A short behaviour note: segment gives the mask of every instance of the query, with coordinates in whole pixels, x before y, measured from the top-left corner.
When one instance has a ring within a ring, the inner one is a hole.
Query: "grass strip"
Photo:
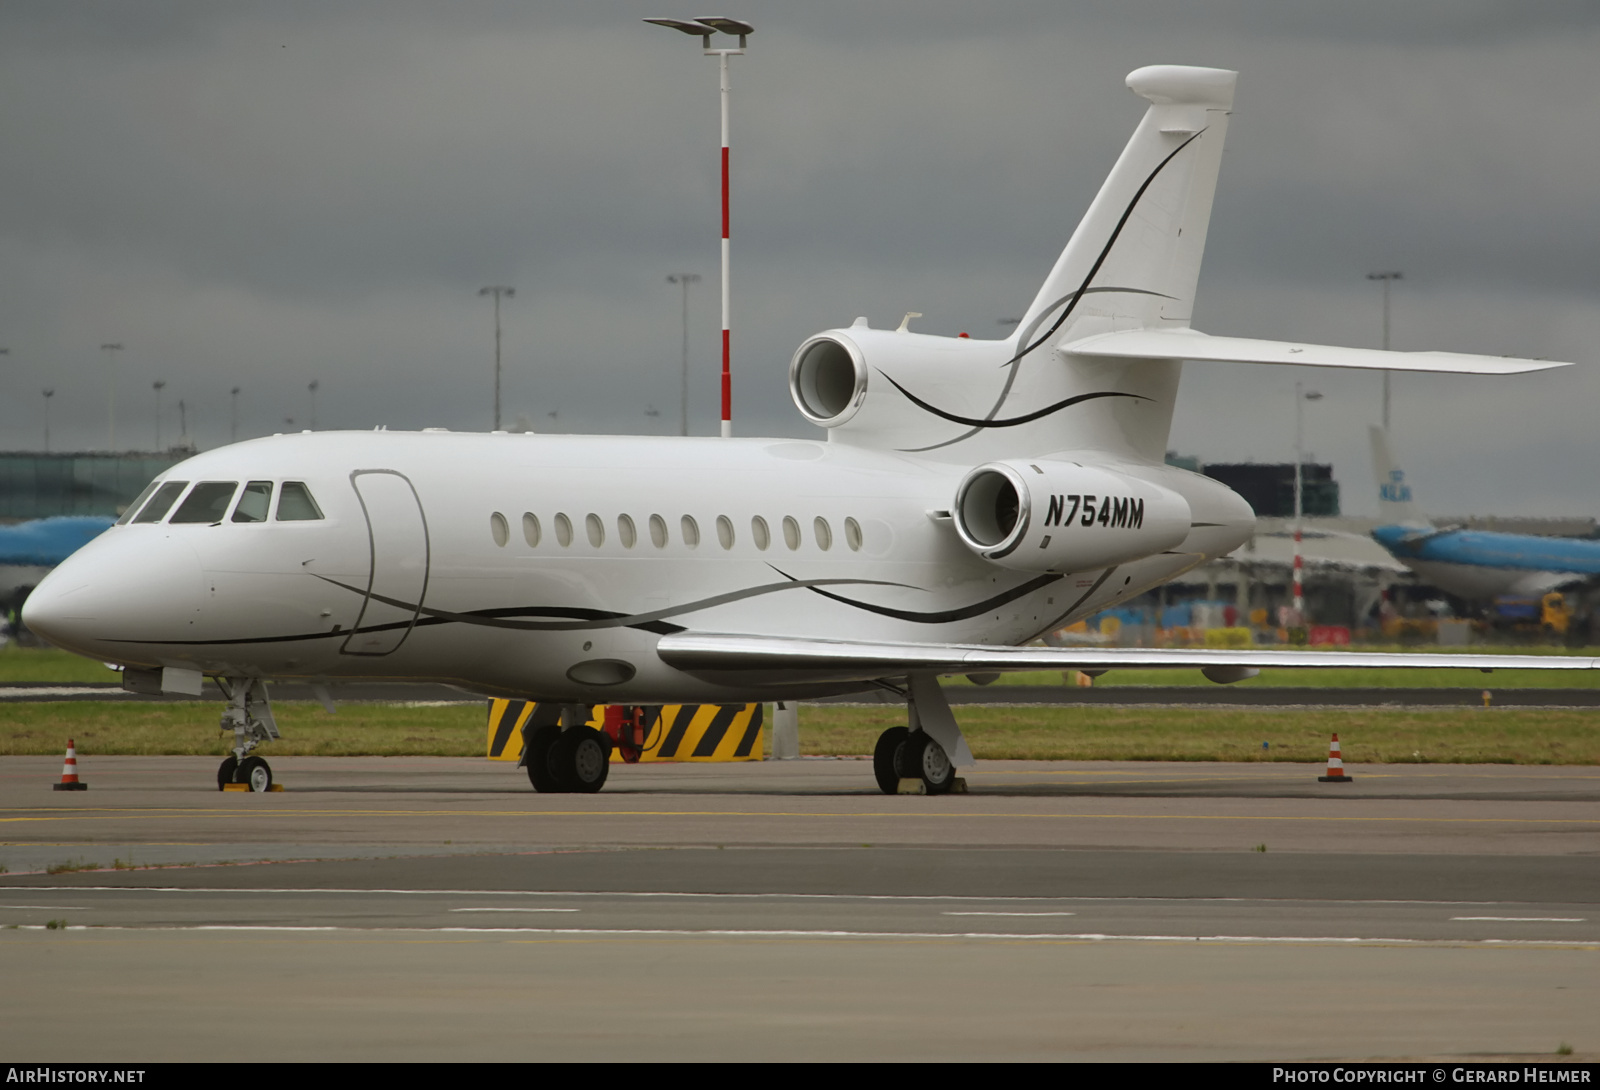
[[[23,647],[13,641],[0,648],[0,684],[60,684],[113,683],[119,680],[120,674],[99,662],[60,649]]]
[[[1600,765],[1600,709],[1458,708],[1151,708],[1018,706],[960,708],[957,714],[976,757],[992,759],[1324,762],[1331,734],[1338,732],[1347,763],[1462,763]],[[0,755],[61,755],[68,737],[75,739],[80,755],[226,755],[232,740],[217,729],[213,705],[65,702],[5,705],[0,720]],[[262,750],[270,755],[482,756],[485,748],[486,714],[481,706],[342,705],[332,717],[312,703],[278,702],[273,706],[285,737]],[[884,728],[905,724],[904,710],[894,706],[801,705],[801,752],[810,755],[868,755]]]

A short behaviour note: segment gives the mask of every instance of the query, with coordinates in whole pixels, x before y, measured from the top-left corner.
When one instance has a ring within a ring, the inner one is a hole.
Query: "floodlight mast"
[[[1316,391],[1305,391],[1301,382],[1297,381],[1295,385],[1296,429],[1295,433],[1293,562],[1292,581],[1292,606],[1297,628],[1305,625],[1304,608],[1302,536],[1303,530],[1303,505],[1302,501],[1303,483],[1303,408],[1305,401],[1319,401],[1323,395]]]
[[[731,413],[731,319],[729,217],[730,144],[729,121],[730,82],[728,58],[746,53],[748,36],[753,33],[753,26],[747,22],[726,17],[703,17],[692,20],[665,18],[646,18],[646,22],[670,28],[702,39],[703,55],[718,57],[720,74],[721,134],[721,272],[722,346],[723,360],[721,378],[721,434],[725,439],[732,436]],[[738,48],[712,48],[712,35],[718,32],[738,37]]]

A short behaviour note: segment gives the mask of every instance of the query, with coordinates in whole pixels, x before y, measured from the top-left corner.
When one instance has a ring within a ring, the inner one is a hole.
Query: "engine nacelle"
[[[978,418],[990,413],[1006,385],[1011,349],[1007,342],[945,337],[871,329],[862,320],[850,328],[825,331],[805,341],[792,358],[789,375],[790,393],[798,409],[811,422],[831,431],[833,440],[880,449],[918,449],[969,432],[971,427],[940,415],[928,405],[959,418]]]
[[[981,557],[1011,569],[1036,572],[1072,572],[1102,568],[1150,556],[1179,546],[1190,533],[1191,513],[1187,501],[1177,492],[1123,473],[1066,462],[1042,460],[1015,460],[982,464],[969,472],[959,486],[951,515],[962,541]]]

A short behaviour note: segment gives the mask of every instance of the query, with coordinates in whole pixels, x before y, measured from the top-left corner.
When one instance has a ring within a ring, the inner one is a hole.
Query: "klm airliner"
[[[1395,466],[1383,429],[1373,425],[1370,432],[1381,514],[1386,522],[1372,531],[1372,537],[1426,582],[1460,598],[1479,602],[1500,597],[1534,598],[1554,590],[1568,589],[1588,583],[1600,574],[1600,541],[1476,530],[1453,526],[1437,526],[1419,513],[1403,470]]]

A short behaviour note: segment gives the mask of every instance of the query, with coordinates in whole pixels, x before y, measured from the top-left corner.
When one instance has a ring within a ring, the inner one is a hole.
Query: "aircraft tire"
[[[880,790],[886,794],[896,794],[903,764],[904,747],[909,736],[909,729],[900,725],[886,729],[880,736],[875,746],[873,761],[873,771]]]
[[[218,768],[217,777],[218,790],[223,792],[226,784],[234,782],[234,777],[238,764],[236,757],[231,755],[222,761]]]
[[[263,758],[251,756],[239,763],[235,775],[235,782],[248,784],[252,792],[262,793],[270,791],[273,781],[272,773],[269,765]]]
[[[925,794],[931,795],[947,793],[954,783],[955,769],[942,747],[924,732],[918,732],[909,737],[902,760],[923,780]]]
[[[559,769],[566,790],[581,793],[596,793],[603,787],[609,773],[609,739],[601,732],[585,726],[571,728],[563,733],[552,752],[552,765]]]
[[[547,725],[533,731],[527,742],[527,752],[525,765],[530,782],[536,792],[551,793],[566,790],[553,765],[553,750],[562,733],[557,726]]]

